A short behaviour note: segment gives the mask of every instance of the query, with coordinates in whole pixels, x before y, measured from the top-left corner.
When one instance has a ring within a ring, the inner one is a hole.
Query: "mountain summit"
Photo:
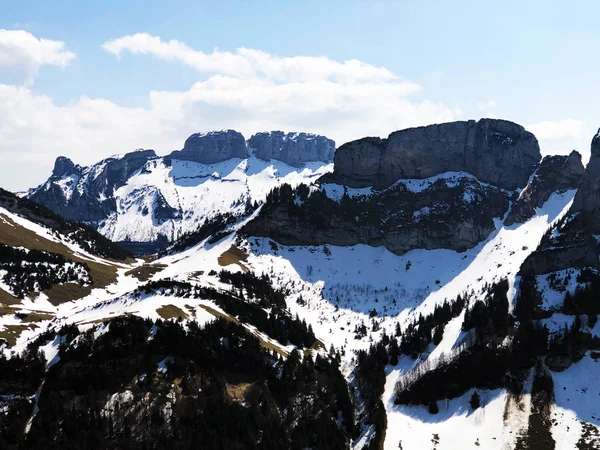
[[[246,142],[242,134],[233,130],[193,134],[185,142],[183,149],[175,151],[164,157],[158,157],[153,150],[141,150],[105,159],[88,167],[80,167],[64,156],[57,158],[52,175],[45,183],[29,192],[28,197],[70,220],[82,221],[96,227],[102,234],[139,254],[156,252],[186,233],[193,232],[208,219],[223,213],[239,214],[250,204],[263,201],[268,191],[284,182],[295,184],[302,182],[309,183],[330,170],[335,143],[325,137],[307,133],[289,133],[277,132],[259,133]]]

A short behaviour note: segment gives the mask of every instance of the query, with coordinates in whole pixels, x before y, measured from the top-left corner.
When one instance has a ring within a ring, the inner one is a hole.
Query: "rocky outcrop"
[[[170,205],[169,203],[158,189],[155,194],[153,212],[153,219],[156,223],[160,224],[166,222],[164,221],[181,219],[182,211]]]
[[[62,178],[60,177],[76,174],[81,172],[81,167],[74,164],[72,160],[67,157],[60,156],[56,159],[52,175],[52,177]]]
[[[505,225],[509,226],[517,223],[523,223],[535,215],[535,209],[543,206],[553,193],[563,193],[569,190],[577,189],[580,183],[585,170],[581,160],[581,155],[576,151],[572,151],[570,155],[566,156],[560,155],[546,156],[543,160],[528,184],[512,207],[510,212],[505,221]]]
[[[196,133],[190,136],[186,141],[182,150],[174,151],[166,158],[167,160],[174,159],[186,160],[206,164],[215,164],[233,158],[247,158],[248,156],[245,140],[242,134],[233,130],[227,130],[223,131],[213,131],[206,133]]]
[[[155,150],[146,150],[140,149],[133,152],[127,153],[119,157],[110,158],[104,161],[105,163],[103,170],[97,175],[95,179],[90,180],[92,191],[97,192],[101,192],[104,186],[106,186],[105,194],[112,195],[116,189],[124,185],[129,178],[136,172],[142,168],[149,160],[157,157]]]
[[[534,135],[528,132],[521,126],[508,121],[492,119],[482,119],[477,122],[473,121],[454,122],[407,129],[392,133],[387,139],[367,138],[345,144],[336,151],[334,159],[334,172],[325,180],[354,187],[374,186],[380,189],[389,186],[400,179],[419,179],[431,177],[449,171],[470,173],[480,180],[505,189],[513,190],[525,186],[530,176],[536,168],[541,158],[538,142]]]
[[[253,135],[248,141],[248,146],[255,151],[255,156],[259,158],[267,161],[272,159],[279,160],[293,166],[300,166],[305,163],[314,161],[329,162],[333,161],[335,146],[335,142],[323,136],[307,133],[288,133],[286,134],[281,131],[275,131],[271,132],[263,132]]]
[[[116,205],[113,195],[116,189],[124,185],[131,175],[141,169],[149,160],[157,157],[154,150],[138,150],[116,157],[108,158],[90,167],[82,167],[73,164],[71,160],[65,157],[57,158],[52,176],[46,183],[35,190],[29,195],[30,199],[40,203],[69,220],[92,222],[103,220],[116,210]]]
[[[591,233],[600,234],[600,129],[593,139],[591,145],[591,155],[580,185],[579,189],[575,197],[571,210],[572,213],[581,213],[587,218],[586,223]]]
[[[326,244],[342,246],[361,244],[384,247],[397,254],[403,254],[414,249],[437,249],[441,248],[465,251],[487,238],[495,228],[494,218],[503,216],[508,208],[510,195],[501,189],[481,183],[472,176],[458,176],[450,179],[440,179],[425,188],[413,189],[401,182],[388,189],[363,196],[344,196],[338,200],[328,197],[325,191],[314,191],[309,195],[306,187],[293,191],[289,187],[278,190],[269,196],[259,215],[243,229],[248,235],[269,237],[284,245],[321,245]]]
[[[600,232],[600,130],[593,139],[591,146],[591,156],[580,183],[572,205],[565,217],[556,224],[546,233],[537,249],[525,261],[521,268],[521,273],[532,272],[538,274],[542,274],[569,268],[598,267],[600,260],[600,246],[596,237]]]

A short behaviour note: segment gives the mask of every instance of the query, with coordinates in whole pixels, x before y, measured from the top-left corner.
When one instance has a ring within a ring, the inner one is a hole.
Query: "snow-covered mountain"
[[[141,150],[109,158],[88,167],[81,167],[64,157],[58,157],[51,177],[45,183],[29,192],[28,197],[71,220],[81,221],[92,225],[105,236],[139,253],[151,253],[182,236],[197,229],[208,219],[223,213],[242,214],[247,206],[262,201],[271,189],[283,183],[293,184],[310,183],[330,170],[335,144],[325,137],[304,133],[258,133],[246,143],[240,132],[228,131],[193,134],[186,140],[183,150],[175,151],[164,157],[158,157],[153,150]]]
[[[341,398],[323,389],[322,398],[336,398],[324,405],[306,384],[306,393],[278,406],[291,420],[280,427],[289,431],[291,441],[319,429],[330,441],[302,441],[301,448],[467,449],[600,449],[600,414],[596,408],[600,388],[599,259],[598,235],[600,134],[593,139],[591,160],[584,170],[579,153],[541,158],[535,137],[517,124],[486,119],[398,131],[385,140],[367,138],[344,145],[335,154],[333,165],[303,162],[301,169],[255,157],[228,159],[239,147],[239,137],[225,135],[219,153],[228,160],[210,163],[151,157],[115,190],[117,199],[136,198],[152,199],[159,179],[176,180],[169,174],[205,174],[203,197],[219,197],[210,207],[216,211],[245,213],[196,233],[195,239],[152,260],[103,261],[114,275],[111,282],[73,300],[49,301],[48,291],[35,289],[18,300],[5,284],[0,287],[13,297],[8,311],[0,317],[0,336],[9,341],[3,353],[22,352],[34,341],[55,368],[50,383],[67,376],[69,364],[90,365],[98,347],[89,343],[110,331],[109,319],[132,317],[179,320],[187,327],[193,319],[203,326],[219,318],[242,327],[264,348],[289,361],[294,349],[300,350],[307,365],[295,381],[316,380],[320,357],[338,360],[350,394],[354,428],[348,425]],[[119,430],[115,402],[136,422],[143,423],[143,411],[160,404],[162,422],[173,433],[172,417],[190,400],[186,382],[195,376],[182,349],[161,350],[160,359],[123,384],[97,394],[99,417],[111,417]],[[260,415],[259,426],[272,431],[263,417],[273,394],[246,374],[230,373],[223,383],[228,402]],[[138,228],[154,226],[135,205],[122,217],[124,229],[130,220]],[[300,426],[299,418],[323,415],[328,425]],[[60,329],[74,324],[81,335],[65,344]],[[248,208],[238,193],[252,191],[263,204]],[[0,218],[32,228],[25,218],[0,211]],[[40,395],[41,421],[51,416],[46,396]],[[287,381],[289,365],[267,360]],[[216,341],[226,349],[240,339],[228,337]],[[32,417],[34,434],[44,428]],[[7,411],[14,411],[17,396],[12,396]],[[183,214],[196,203],[180,204]],[[30,246],[5,241],[0,233],[0,244]],[[48,330],[55,330],[51,338],[40,338]],[[138,430],[133,436],[141,440],[146,433]],[[124,340],[116,327],[117,344]],[[35,228],[42,239],[47,231]],[[90,353],[76,351],[89,345]],[[91,271],[91,283],[100,275]]]

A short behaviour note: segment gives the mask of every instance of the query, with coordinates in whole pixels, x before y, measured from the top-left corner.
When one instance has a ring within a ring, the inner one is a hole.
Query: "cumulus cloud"
[[[378,67],[353,59],[342,63],[322,56],[317,57],[299,56],[280,58],[260,50],[244,48],[239,48],[233,53],[214,50],[210,53],[192,49],[185,44],[176,40],[164,41],[159,37],[144,33],[136,33],[105,42],[101,48],[121,59],[122,53],[127,52],[137,55],[150,55],[168,61],[177,61],[203,73],[216,73],[244,78],[262,76],[277,82],[300,82],[331,79],[338,82],[365,81],[373,82],[395,80],[397,76],[384,67]],[[419,89],[418,85],[411,83],[402,83],[408,94]]]
[[[149,108],[128,108],[104,99],[81,98],[66,105],[58,105],[48,96],[37,95],[26,87],[0,85],[0,151],[2,164],[32,164],[44,167],[38,170],[30,165],[27,173],[16,178],[14,182],[23,183],[19,189],[39,183],[47,175],[54,159],[59,155],[69,156],[78,163],[87,164],[114,153],[121,153],[141,147],[155,149],[162,153],[181,148],[186,137],[194,132],[214,129],[235,128],[248,137],[257,131],[277,129],[289,131],[306,131],[324,134],[335,139],[338,144],[367,135],[385,136],[394,130],[415,125],[453,120],[455,112],[441,104],[426,101],[414,102],[405,99],[402,89],[374,84],[351,85],[345,88],[327,81],[294,85],[278,85],[260,80],[244,81],[228,77],[216,76],[193,85],[189,90],[181,92],[154,91],[149,94],[150,104]]]
[[[193,49],[178,40],[164,41],[159,37],[144,33],[136,33],[105,42],[102,47],[119,58],[126,52],[136,55],[149,55],[167,61],[177,61],[205,74],[207,78],[194,84],[187,92],[150,92],[151,108],[158,114],[163,111],[169,111],[162,120],[169,121],[171,128],[179,128],[178,123],[196,123],[204,128],[217,127],[233,127],[247,134],[266,129],[302,130],[326,134],[340,143],[366,135],[385,135],[398,128],[427,123],[451,120],[457,113],[441,104],[426,101],[416,102],[406,98],[422,89],[417,83],[405,81],[384,67],[378,67],[356,60],[339,62],[326,57],[297,56],[279,57],[257,49],[240,48],[233,52],[214,50],[210,53]]]
[[[551,141],[567,139],[571,138],[580,139],[584,137],[586,124],[583,121],[570,118],[557,121],[545,121],[526,126],[526,128],[530,131],[540,140]]]
[[[42,65],[50,65],[65,68],[76,57],[75,53],[66,50],[65,42],[46,39],[40,39],[25,30],[10,30],[0,29],[0,73],[8,78],[27,83],[32,83],[34,77]]]
[[[390,132],[406,127],[455,120],[461,110],[426,100],[414,100],[410,96],[420,90],[419,84],[405,81],[388,70],[357,61],[338,62],[324,57],[302,57],[279,58],[258,50],[239,49],[234,53],[215,51],[208,54],[192,49],[177,41],[163,42],[159,39],[142,33],[113,40],[104,44],[104,48],[118,56],[126,51],[136,54],[148,53],[165,60],[176,60],[192,66],[204,75],[186,91],[155,90],[148,93],[148,108],[128,108],[110,100],[82,97],[66,105],[57,105],[51,97],[39,95],[27,86],[0,85],[0,163],[5,165],[1,172],[8,174],[8,187],[21,189],[33,186],[48,176],[55,158],[60,155],[71,157],[77,163],[88,164],[115,153],[130,151],[136,148],[152,148],[163,154],[182,147],[184,140],[194,132],[228,128],[236,129],[248,137],[255,132],[268,130],[303,131],[323,134],[335,140],[338,145],[350,140],[366,136],[387,136]],[[16,171],[10,169],[28,164],[27,173],[10,178]]]

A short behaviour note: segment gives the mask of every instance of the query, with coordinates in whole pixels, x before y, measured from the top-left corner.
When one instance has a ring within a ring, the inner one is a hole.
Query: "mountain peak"
[[[314,161],[329,162],[333,161],[333,157],[335,150],[335,142],[327,137],[310,133],[296,132],[271,131],[255,133],[248,141],[248,146],[255,150],[255,156],[260,159],[267,160],[274,159],[282,161],[292,166],[299,166],[304,163]]]
[[[79,170],[79,166],[75,165],[72,160],[67,157],[63,156],[57,157],[53,170],[52,176],[57,177],[62,177],[68,175],[74,174]]]
[[[477,122],[473,120],[444,123],[402,130],[393,132],[386,140],[367,138],[342,145],[335,153],[335,164],[333,177],[337,182],[355,187],[375,186],[388,187],[400,179],[422,179],[448,172],[468,172],[482,181],[510,190],[524,187],[540,161],[541,156],[537,138],[519,125],[505,120],[493,119],[482,119]]]
[[[177,159],[198,162],[204,164],[213,164],[234,158],[247,158],[248,154],[243,135],[235,130],[221,130],[191,134],[185,142],[182,150],[173,151],[166,159]]]
[[[587,218],[587,225],[592,233],[596,234],[600,232],[600,180],[598,176],[600,172],[600,129],[591,141],[591,156],[582,179],[580,187],[575,197],[572,207],[572,212],[582,212],[586,214]]]

